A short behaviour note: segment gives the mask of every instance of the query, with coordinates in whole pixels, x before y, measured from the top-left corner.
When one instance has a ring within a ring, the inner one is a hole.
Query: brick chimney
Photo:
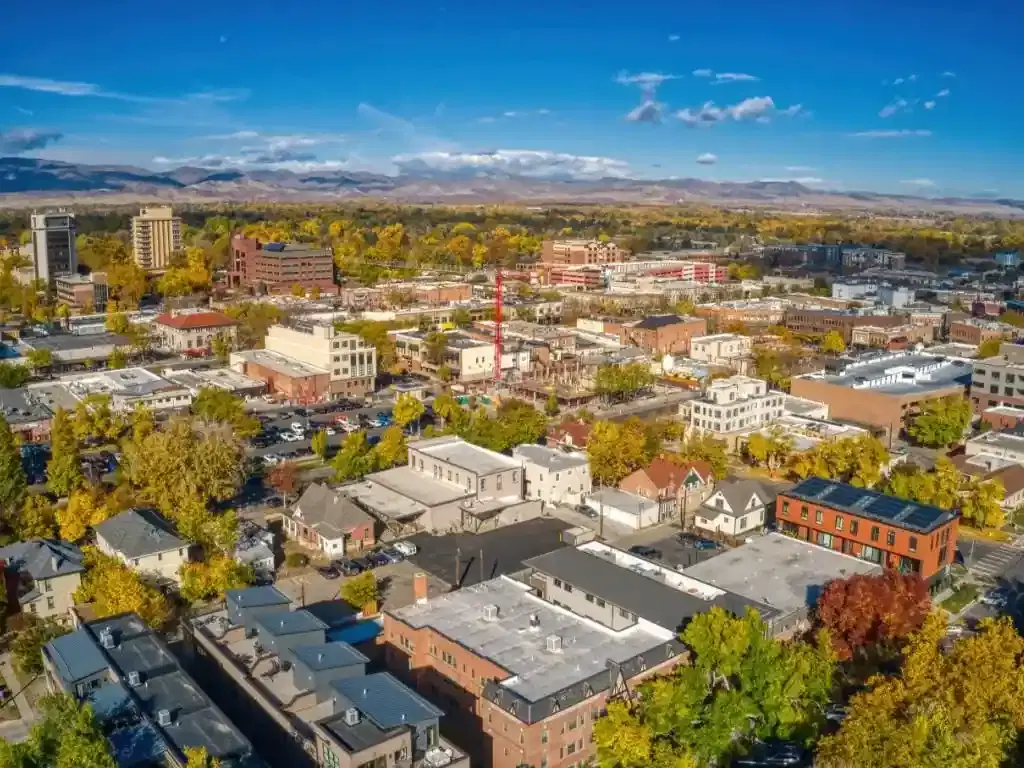
[[[415,602],[419,604],[427,603],[427,575],[423,572],[415,572],[413,579],[413,586]]]

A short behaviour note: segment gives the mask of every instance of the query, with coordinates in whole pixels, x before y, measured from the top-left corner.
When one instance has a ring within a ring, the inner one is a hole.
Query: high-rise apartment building
[[[132,242],[134,259],[145,270],[165,270],[169,267],[172,256],[182,249],[182,228],[181,219],[173,215],[172,206],[153,206],[141,208],[139,215],[132,218]]]
[[[49,283],[58,275],[77,273],[76,234],[75,217],[73,213],[62,209],[39,214],[33,213],[30,219],[34,274],[35,279],[44,280]]]

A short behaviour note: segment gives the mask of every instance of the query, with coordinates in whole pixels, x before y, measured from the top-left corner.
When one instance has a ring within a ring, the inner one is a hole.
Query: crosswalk
[[[992,579],[996,579],[1006,573],[1024,557],[1024,551],[1016,546],[1008,544],[1002,544],[988,553],[970,566],[970,571],[977,576]]]

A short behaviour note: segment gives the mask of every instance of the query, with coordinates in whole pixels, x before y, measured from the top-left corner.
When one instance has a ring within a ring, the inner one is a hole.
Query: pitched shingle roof
[[[360,526],[373,522],[373,518],[347,496],[335,491],[320,483],[314,483],[308,487],[300,498],[291,514],[296,519],[316,531],[326,539],[338,539]]]
[[[26,573],[35,580],[44,579],[85,571],[82,551],[75,545],[54,540],[40,539],[33,539],[28,541],[18,542],[0,549],[0,560],[5,561],[11,570]]]
[[[683,318],[674,314],[658,315],[650,316],[635,324],[634,328],[649,330],[653,330],[677,324],[684,322]]]
[[[98,536],[103,538],[114,550],[129,558],[137,558],[181,548],[187,547],[188,543],[173,533],[168,522],[152,509],[130,509],[97,525],[95,529]]]
[[[771,496],[765,490],[761,483],[755,480],[744,479],[746,480],[727,480],[717,485],[715,493],[722,493],[731,511],[714,507],[709,507],[705,502],[705,506],[717,513],[731,514],[735,517],[740,517],[748,512],[747,505],[752,495],[756,495],[763,505],[771,502]]]
[[[196,312],[173,315],[166,313],[160,315],[155,319],[158,324],[181,330],[192,330],[213,327],[222,327],[238,325],[238,322],[227,315],[219,312],[209,311],[211,312]]]

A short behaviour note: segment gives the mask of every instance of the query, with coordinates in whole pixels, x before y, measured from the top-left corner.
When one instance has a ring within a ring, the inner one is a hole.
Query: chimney
[[[414,599],[417,604],[423,604],[427,602],[427,576],[425,572],[415,572],[413,581]]]

